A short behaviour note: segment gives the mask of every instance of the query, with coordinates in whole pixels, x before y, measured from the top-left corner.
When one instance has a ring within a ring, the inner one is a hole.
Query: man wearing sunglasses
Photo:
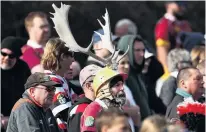
[[[25,84],[25,91],[22,95],[22,98],[21,98],[17,101],[12,109],[8,124],[7,131],[8,132],[31,132],[35,131],[48,132],[54,132],[59,131],[57,124],[58,123],[51,122],[51,120],[55,118],[51,114],[50,120],[47,120],[46,113],[52,103],[56,88],[54,87],[58,87],[62,85],[60,84],[62,83],[53,81],[50,77],[44,73],[42,73],[36,72],[30,76]]]
[[[1,115],[2,113],[1,121],[2,125],[1,126],[2,131],[4,131],[6,127],[12,106],[14,105],[18,98],[20,98],[22,93],[24,92],[24,85],[27,79],[30,75],[31,73],[29,68],[27,64],[23,61],[18,58],[22,55],[21,51],[20,44],[25,42],[23,41],[25,40],[18,38],[9,36],[11,37],[4,38],[1,44],[1,87],[2,97],[1,95],[2,102],[1,106],[2,104]]]

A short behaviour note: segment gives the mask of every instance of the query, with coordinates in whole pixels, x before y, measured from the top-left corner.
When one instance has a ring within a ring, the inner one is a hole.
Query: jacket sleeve
[[[172,101],[175,95],[175,91],[177,86],[176,87],[176,83],[175,79],[171,78],[170,78],[164,82],[162,87],[161,90],[160,97],[165,105],[167,107]]]
[[[96,130],[94,119],[96,118],[96,113],[98,112],[93,111],[97,109],[92,109],[94,110],[90,109],[86,109],[83,114],[81,118],[80,126],[81,132],[95,132]]]
[[[166,19],[162,19],[160,20],[159,21],[156,25],[155,30],[156,47],[157,46],[169,46],[169,36],[168,31],[169,33],[168,25],[168,21]]]
[[[41,132],[40,125],[41,122],[43,126],[43,121],[38,120],[40,119],[35,114],[34,108],[24,105],[20,111],[19,109],[17,114],[16,112],[16,119],[17,127],[19,132]]]

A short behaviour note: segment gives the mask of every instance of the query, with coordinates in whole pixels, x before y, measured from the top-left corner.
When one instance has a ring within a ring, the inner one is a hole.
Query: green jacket
[[[119,41],[117,45],[117,48],[125,52],[127,50],[128,46],[128,44],[130,48],[128,53],[130,64],[130,70],[128,78],[126,81],[126,84],[130,89],[133,95],[135,101],[137,105],[139,105],[142,118],[142,120],[148,116],[151,115],[151,111],[149,107],[148,96],[146,88],[143,80],[142,77],[141,71],[142,71],[144,65],[144,61],[142,65],[139,65],[135,63],[133,47],[134,43],[134,39],[135,40],[137,36],[131,35],[125,35],[127,36],[123,36]]]

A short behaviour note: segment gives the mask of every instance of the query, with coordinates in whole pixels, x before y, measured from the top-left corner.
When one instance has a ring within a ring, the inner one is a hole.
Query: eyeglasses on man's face
[[[35,87],[35,88],[47,90],[45,91],[49,92],[55,92],[56,90],[56,88],[51,86],[52,87],[46,87],[45,85],[45,88],[41,87]]]

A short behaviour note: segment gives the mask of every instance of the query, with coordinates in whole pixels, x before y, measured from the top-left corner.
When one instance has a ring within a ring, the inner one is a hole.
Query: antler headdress
[[[69,11],[71,7],[70,5],[66,5],[61,3],[61,7],[59,8],[57,8],[55,4],[52,4],[53,9],[54,7],[55,13],[50,13],[55,17],[51,18],[54,23],[55,29],[59,36],[61,40],[65,42],[65,46],[69,48],[71,50],[75,52],[80,52],[88,55],[102,62],[107,66],[111,67],[112,69],[116,69],[118,62],[126,55],[129,50],[129,46],[128,48],[124,55],[119,59],[117,59],[119,51],[119,49],[116,54],[115,52],[115,48],[112,43],[111,35],[110,22],[109,15],[107,9],[105,14],[103,17],[105,21],[105,25],[103,25],[98,19],[98,21],[102,27],[104,32],[104,35],[102,35],[97,32],[96,32],[100,37],[102,41],[106,48],[112,49],[113,51],[112,55],[105,59],[106,58],[102,58],[96,55],[90,51],[91,48],[93,43],[91,42],[87,48],[83,48],[78,45],[73,36],[69,25],[68,16]]]

